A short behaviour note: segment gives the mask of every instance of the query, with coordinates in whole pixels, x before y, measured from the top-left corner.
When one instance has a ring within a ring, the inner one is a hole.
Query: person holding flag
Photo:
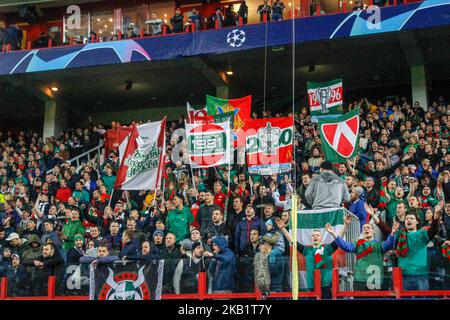
[[[356,262],[354,280],[355,278],[354,287],[355,291],[361,291],[381,289],[382,281],[384,276],[383,261],[385,253],[394,248],[395,242],[395,234],[399,228],[399,222],[394,222],[391,232],[386,241],[380,242],[375,240],[375,230],[373,225],[369,223],[364,224],[362,230],[362,239],[359,239],[353,242],[347,242],[342,237],[336,234],[332,226],[328,222],[325,227],[327,232],[331,234],[340,248],[347,252],[351,252],[356,254]],[[344,221],[347,226],[351,221],[351,217],[349,214]]]
[[[311,238],[312,242],[312,246],[306,246],[297,241],[297,251],[305,257],[306,263],[306,274],[307,290],[314,290],[314,272],[317,268],[321,270],[322,299],[331,299],[331,292],[332,270],[333,264],[332,255],[339,247],[335,240],[328,244],[324,245],[323,243],[323,234],[318,230],[313,230]],[[292,238],[281,219],[277,217],[275,220],[276,226],[280,229],[291,244],[293,243]],[[345,233],[347,224],[339,231],[339,236],[342,237]]]

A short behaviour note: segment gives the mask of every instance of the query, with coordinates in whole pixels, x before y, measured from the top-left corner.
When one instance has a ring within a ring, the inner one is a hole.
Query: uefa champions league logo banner
[[[231,29],[226,28],[204,32],[185,33],[166,37],[153,37],[96,43],[70,47],[63,47],[17,51],[12,53],[0,54],[0,74],[5,74],[37,72],[113,64],[173,59],[189,56],[224,53],[265,47],[287,45],[292,43],[292,20],[285,20],[274,23],[249,25]],[[382,8],[373,11],[366,10],[302,19],[295,19],[295,34],[297,43],[376,34],[399,31],[450,25],[450,0],[429,0],[422,2]]]

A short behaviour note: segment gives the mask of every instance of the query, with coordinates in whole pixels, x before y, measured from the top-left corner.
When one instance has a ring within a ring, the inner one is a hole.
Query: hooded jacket
[[[173,280],[173,284],[176,294],[185,293],[198,293],[198,273],[205,270],[205,264],[204,255],[200,258],[194,257],[189,250],[186,254],[187,257],[179,261],[175,270]]]
[[[38,236],[34,234],[30,236],[29,245],[28,243],[29,248],[23,253],[22,260],[27,272],[31,272],[32,269],[34,269],[34,260],[39,260],[42,256],[42,247],[40,241],[39,236]],[[38,247],[32,247],[31,244],[34,243],[38,243]]]
[[[213,239],[212,242],[217,245],[220,249],[220,253],[214,254],[211,262],[208,268],[208,272],[212,281],[212,291],[234,290],[234,276],[236,269],[236,259],[234,253],[229,249],[227,241],[225,237],[220,236]]]
[[[63,246],[64,250],[68,250],[74,247],[74,237],[76,234],[80,234],[84,236],[85,232],[85,228],[80,220],[72,221],[74,220],[69,220],[64,226],[63,231],[62,229],[63,234],[67,236],[67,239],[64,240],[64,242]]]
[[[368,217],[365,207],[365,201],[364,192],[356,201],[349,203],[348,210],[359,218],[360,226],[360,231],[362,231],[362,226],[369,221],[367,219]]]
[[[334,172],[329,171],[325,171],[314,177],[311,181],[305,193],[305,197],[307,201],[312,207],[314,209],[339,208],[343,202],[348,202],[350,199],[350,195],[347,187],[344,181],[337,176]]]

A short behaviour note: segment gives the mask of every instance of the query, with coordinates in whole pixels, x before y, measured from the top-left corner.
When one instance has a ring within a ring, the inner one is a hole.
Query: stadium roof
[[[60,90],[54,97],[77,110],[96,112],[129,109],[180,106],[189,101],[194,104],[204,104],[204,94],[215,94],[216,87],[228,85],[231,97],[253,94],[256,101],[263,98],[265,49],[255,49],[236,53],[202,56],[155,62],[140,62],[117,65],[73,69],[69,71],[58,71],[11,75],[2,78],[2,83],[8,83],[12,98],[24,96],[24,106],[33,104],[35,93],[44,92],[50,87],[57,86]],[[306,90],[305,81],[321,81],[342,77],[344,81],[344,89],[347,93],[352,90],[402,85],[407,85],[411,82],[409,64],[417,63],[411,53],[413,44],[423,55],[430,79],[435,81],[448,79],[450,72],[450,27],[430,30],[422,30],[377,36],[319,42],[297,45],[296,50],[296,94],[303,94]],[[278,96],[291,96],[292,48],[288,46],[267,48],[267,98]],[[9,113],[18,109],[14,105],[14,109],[2,108],[2,113]],[[124,90],[127,80],[133,83],[131,90]],[[232,70],[234,74],[230,77],[225,75],[226,70]],[[314,71],[310,73],[310,66],[314,66]],[[24,87],[28,94],[23,95]],[[13,92],[23,93],[18,95]]]

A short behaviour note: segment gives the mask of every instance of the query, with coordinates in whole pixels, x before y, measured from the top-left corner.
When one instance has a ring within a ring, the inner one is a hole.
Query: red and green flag
[[[243,128],[245,124],[244,120],[250,118],[251,111],[252,97],[251,95],[245,97],[234,99],[224,99],[207,95],[206,98],[206,107],[208,115],[212,115],[215,116],[223,114],[228,114],[229,112],[233,112],[233,126],[235,146],[237,146],[237,137],[239,133]],[[239,145],[239,147],[243,147],[245,145]]]
[[[325,82],[307,82],[307,86],[308,100],[310,108],[310,112],[312,117],[326,116],[329,115],[342,114],[343,110],[342,108],[343,102],[343,90],[342,79],[336,79],[331,81]]]
[[[333,163],[341,163],[356,156],[358,151],[357,148],[359,140],[359,133],[358,135],[360,124],[359,113],[359,109],[355,109],[341,116],[335,117],[323,117],[319,118],[318,123],[319,130],[322,143],[322,147],[326,160],[330,161]]]
[[[265,175],[270,175],[274,173],[281,173],[288,172],[292,169],[293,153],[293,141],[294,133],[292,117],[282,117],[278,118],[256,119],[246,119],[244,129],[246,140],[246,149],[248,170],[250,174]]]

